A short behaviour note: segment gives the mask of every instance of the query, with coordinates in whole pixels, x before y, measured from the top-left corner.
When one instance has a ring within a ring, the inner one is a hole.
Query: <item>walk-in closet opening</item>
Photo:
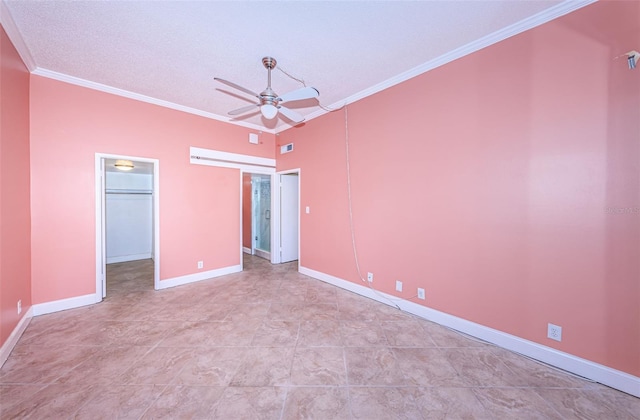
[[[103,298],[113,294],[125,294],[141,290],[153,290],[157,284],[157,231],[157,163],[152,160],[142,160],[114,156],[100,157],[100,228],[100,265],[97,275],[99,279],[96,290],[100,290]]]

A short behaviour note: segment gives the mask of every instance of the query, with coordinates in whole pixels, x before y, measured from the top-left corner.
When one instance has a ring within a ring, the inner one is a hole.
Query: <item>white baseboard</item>
[[[153,259],[152,253],[143,253],[141,254],[134,254],[121,256],[107,257],[106,262],[108,264],[125,262],[134,261],[145,259]]]
[[[33,312],[33,316],[37,316],[56,312],[80,307],[89,305],[100,302],[96,297],[96,293],[92,294],[68,298],[55,301],[32,305]]]
[[[30,309],[35,317],[36,316],[76,308],[102,302],[102,297],[95,294],[86,295],[33,305]],[[237,265],[219,269],[188,275],[160,281],[160,285],[157,289],[163,289],[220,276],[234,273],[242,271],[241,265]]]
[[[269,252],[258,249],[254,249],[254,255],[269,260],[271,260],[271,253]]]
[[[204,280],[229,274],[237,273],[242,271],[242,265],[236,265],[218,269],[181,276],[173,278],[162,280],[159,283],[158,290],[169,288],[186,284]]]
[[[8,358],[21,336],[28,326],[33,316],[33,311],[31,306],[25,313],[11,333],[8,338],[5,342],[0,348],[0,367],[2,367],[5,362]]]
[[[245,247],[243,247],[243,252],[247,254],[252,254],[252,252],[251,248]]]
[[[420,317],[494,344],[498,346],[524,355],[635,396],[640,398],[640,378],[635,376],[534,342],[509,334],[406,300],[400,300],[396,297],[385,293],[372,290],[371,288],[301,266],[299,270],[300,273],[375,300],[390,306],[389,298],[393,299],[393,304],[398,305],[402,310]]]

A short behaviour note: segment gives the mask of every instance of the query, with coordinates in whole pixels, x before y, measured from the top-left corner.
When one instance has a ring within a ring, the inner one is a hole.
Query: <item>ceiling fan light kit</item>
[[[268,80],[267,87],[259,94],[232,82],[216,77],[215,80],[248,94],[257,98],[258,102],[253,105],[243,107],[227,112],[231,116],[240,115],[252,111],[258,106],[262,115],[265,119],[272,120],[279,114],[296,124],[300,123],[304,121],[304,116],[282,105],[283,103],[316,98],[319,96],[319,91],[312,87],[304,87],[280,96],[271,88],[271,71],[276,67],[277,61],[271,57],[263,57],[262,62],[268,73]]]
[[[268,103],[263,105],[260,108],[262,115],[266,118],[270,120],[274,118],[275,118],[278,113],[278,108],[272,104]]]

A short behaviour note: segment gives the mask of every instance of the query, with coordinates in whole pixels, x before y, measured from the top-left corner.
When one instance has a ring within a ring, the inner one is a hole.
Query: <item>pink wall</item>
[[[243,247],[252,248],[252,193],[251,174],[247,173],[243,173],[243,207],[242,211],[243,239]]]
[[[31,266],[30,247],[31,239],[29,183],[30,185],[29,162],[29,72],[2,27],[0,27],[0,346],[2,346],[31,305]],[[22,315],[17,315],[17,303],[20,299],[22,303]]]
[[[634,375],[640,375],[640,154],[640,72],[628,70],[625,60],[612,60],[615,56],[640,46],[640,2],[600,2],[434,70],[358,102],[348,107],[354,223],[362,274],[373,272],[378,290],[410,299],[421,286],[427,291],[425,305]],[[301,214],[301,266],[358,283],[349,232],[345,153],[345,112],[337,111],[280,134],[278,143],[295,142],[295,153],[278,156],[278,170],[302,168],[301,205],[313,208],[311,214]],[[559,343],[545,338],[548,322],[563,326],[563,341]],[[632,208],[631,212],[612,214],[606,208]],[[395,292],[395,279],[404,281],[404,293]]]
[[[249,129],[40,77],[33,75],[31,84],[32,242],[32,286],[34,304],[95,293],[95,223],[94,158],[96,152],[160,159],[160,280],[197,273],[197,261],[202,260],[206,271],[240,264],[240,170],[194,165],[189,164],[189,147],[193,146],[264,157],[274,158],[274,136],[265,134],[261,145],[248,144]]]

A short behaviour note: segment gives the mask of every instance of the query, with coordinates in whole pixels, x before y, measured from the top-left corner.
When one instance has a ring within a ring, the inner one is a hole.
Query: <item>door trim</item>
[[[106,239],[105,226],[106,218],[104,217],[106,196],[105,195],[105,176],[106,170],[104,166],[105,159],[122,159],[141,162],[153,163],[153,246],[154,268],[154,289],[158,291],[160,280],[160,255],[159,180],[159,160],[155,159],[123,155],[100,153],[95,153],[95,217],[96,241],[95,245],[96,255],[96,281],[95,302],[101,302],[106,294]]]
[[[251,251],[251,255],[256,255],[262,258],[271,260],[270,256],[272,251],[271,244],[272,246],[272,236],[271,231],[273,224],[271,220],[273,218],[269,216],[269,251],[266,251],[257,247],[257,241],[258,231],[257,227],[261,224],[258,221],[261,217],[254,212],[254,206],[256,205],[254,202],[255,197],[254,190],[256,188],[256,184],[254,184],[255,178],[259,179],[261,184],[265,179],[269,180],[270,193],[269,200],[269,213],[271,214],[273,209],[272,202],[272,198],[271,194],[273,190],[273,185],[274,178],[273,174],[263,174],[251,172]]]
[[[241,269],[241,271],[244,270],[243,255],[245,251],[243,244],[243,178],[244,174],[269,175],[271,183],[271,214],[274,214],[273,197],[274,190],[275,168],[256,166],[245,166],[239,165],[234,167],[240,170],[239,183],[240,192],[239,227],[239,241],[240,245],[239,250],[239,258]],[[251,247],[250,254],[254,255],[254,233],[252,230],[251,241]],[[273,247],[273,233],[274,225],[272,216],[271,221],[271,244]],[[213,167],[218,165],[209,165]],[[273,260],[273,251],[271,254]],[[205,165],[208,163],[200,163]],[[251,224],[253,227],[253,220]]]

